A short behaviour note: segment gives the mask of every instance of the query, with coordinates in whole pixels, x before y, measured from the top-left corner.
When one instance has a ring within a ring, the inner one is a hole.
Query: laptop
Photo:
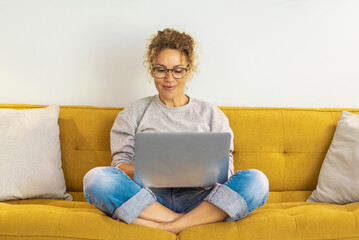
[[[230,133],[220,132],[190,132],[164,133],[142,132],[135,135],[135,171],[134,180],[138,185],[143,187],[164,188],[204,187],[210,187],[216,185],[216,183],[223,183],[227,181],[228,177],[228,169],[231,137]]]

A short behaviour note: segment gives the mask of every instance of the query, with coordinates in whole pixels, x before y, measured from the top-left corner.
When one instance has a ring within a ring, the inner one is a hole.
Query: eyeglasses
[[[168,69],[164,67],[154,67],[152,70],[153,74],[158,78],[162,79],[167,77],[169,71],[170,71],[172,72],[172,76],[176,79],[181,79],[185,77],[187,73],[188,69],[186,68],[180,67],[176,67],[172,69]]]

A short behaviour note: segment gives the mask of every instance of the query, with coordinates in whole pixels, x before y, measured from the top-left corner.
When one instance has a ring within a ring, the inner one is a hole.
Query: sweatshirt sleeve
[[[114,123],[110,133],[111,149],[111,153],[113,160],[111,166],[115,167],[119,167],[121,164],[126,163],[134,165],[134,155],[135,157],[134,145],[135,133],[136,129],[125,117],[125,109],[118,114],[118,115]]]
[[[231,134],[231,135],[229,158],[228,178],[230,178],[234,173],[233,157],[234,145],[233,140],[234,142],[234,135],[229,123],[229,121],[225,114],[217,107],[216,106],[212,117],[212,122],[211,131],[214,132],[227,132]]]

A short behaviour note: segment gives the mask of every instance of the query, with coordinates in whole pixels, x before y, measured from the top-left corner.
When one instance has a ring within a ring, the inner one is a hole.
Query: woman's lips
[[[164,86],[162,87],[166,90],[172,90],[176,88],[176,86]]]

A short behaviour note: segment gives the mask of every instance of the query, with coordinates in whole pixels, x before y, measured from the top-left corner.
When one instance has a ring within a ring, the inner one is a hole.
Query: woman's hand
[[[125,163],[123,164],[121,164],[118,168],[121,170],[134,181],[134,165],[129,164]]]

